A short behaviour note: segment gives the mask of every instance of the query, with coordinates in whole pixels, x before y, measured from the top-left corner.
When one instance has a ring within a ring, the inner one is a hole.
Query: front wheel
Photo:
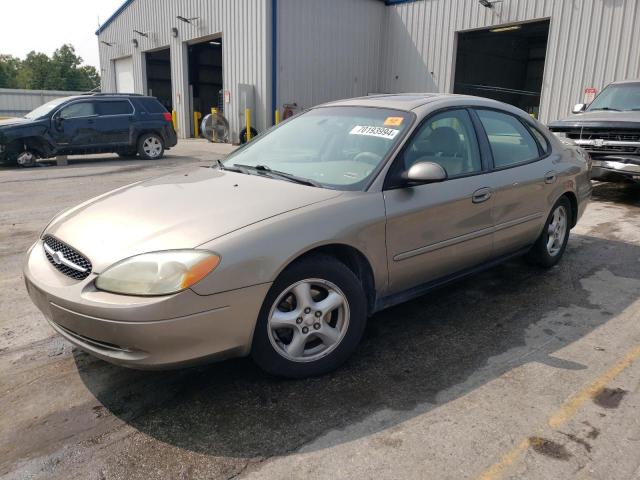
[[[361,339],[366,322],[366,299],[361,283],[351,270],[333,258],[324,256],[314,256],[295,263],[286,269],[274,283],[266,297],[260,312],[252,345],[252,357],[261,368],[270,373],[281,377],[298,378],[321,375],[337,368],[352,354]]]
[[[554,206],[547,220],[540,236],[526,257],[528,261],[544,268],[549,268],[557,264],[563,255],[567,245],[570,231],[570,224],[572,216],[572,209],[569,200],[563,195]]]
[[[138,141],[138,153],[142,159],[155,160],[162,158],[164,151],[164,142],[157,134],[143,134]]]

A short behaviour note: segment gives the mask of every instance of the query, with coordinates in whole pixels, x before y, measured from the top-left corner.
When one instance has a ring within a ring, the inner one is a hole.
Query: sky
[[[98,27],[98,22],[102,23],[118,9],[124,0],[1,0],[0,27],[0,54],[10,54],[22,59],[33,50],[51,55],[55,49],[66,43],[72,44],[79,56],[83,58],[85,64],[92,65],[99,69],[98,43],[95,33]]]

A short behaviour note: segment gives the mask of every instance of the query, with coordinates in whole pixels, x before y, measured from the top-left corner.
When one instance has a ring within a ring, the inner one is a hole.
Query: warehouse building
[[[128,0],[97,30],[104,91],[134,92],[154,95],[176,113],[179,137],[193,136],[194,112],[208,113],[212,107],[220,108],[230,123],[232,141],[237,141],[245,123],[244,110],[250,107],[252,126],[261,132],[274,123],[274,112],[293,111],[335,99],[379,93],[410,92],[443,92],[481,95],[511,103],[546,121],[566,116],[572,104],[586,100],[613,80],[640,77],[640,1],[634,0],[187,0]]]

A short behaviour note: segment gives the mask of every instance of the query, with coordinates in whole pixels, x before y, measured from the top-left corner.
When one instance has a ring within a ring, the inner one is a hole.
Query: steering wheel
[[[353,161],[365,163],[373,166],[377,166],[382,159],[380,155],[370,152],[361,152],[353,157]]]

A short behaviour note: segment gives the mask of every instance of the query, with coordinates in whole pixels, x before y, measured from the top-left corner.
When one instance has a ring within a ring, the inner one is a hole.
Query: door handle
[[[481,203],[486,201],[491,198],[492,192],[493,191],[489,188],[482,188],[475,191],[472,196],[472,202],[475,203]]]
[[[547,172],[544,177],[544,180],[546,184],[551,184],[555,182],[557,178],[557,176],[556,172],[552,171],[548,172]]]

